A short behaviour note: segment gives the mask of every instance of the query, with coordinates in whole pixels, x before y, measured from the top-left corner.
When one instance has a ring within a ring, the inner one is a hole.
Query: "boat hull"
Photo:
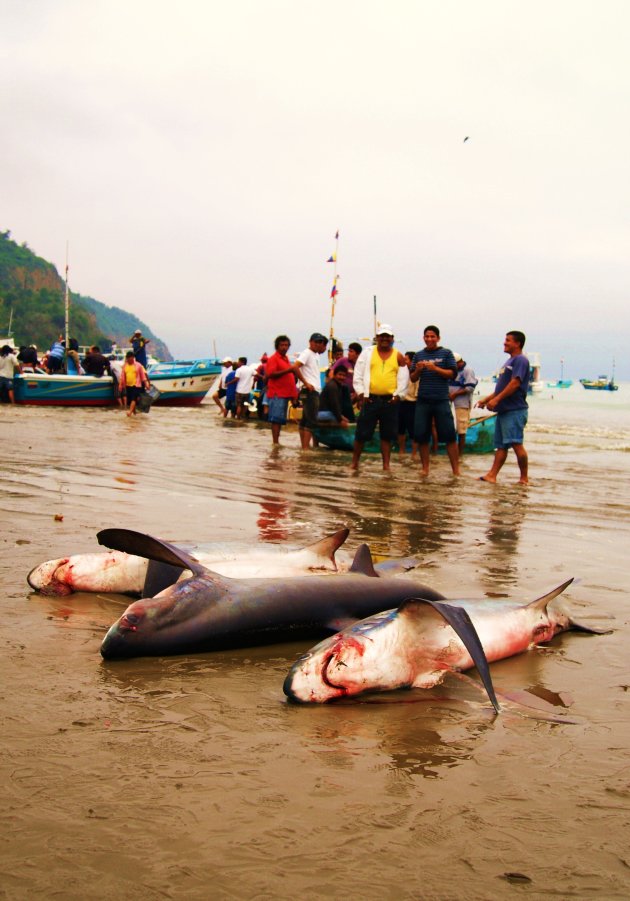
[[[603,379],[592,380],[582,379],[579,381],[586,390],[614,391],[618,390],[618,385],[611,380],[607,381]]]
[[[221,363],[212,359],[202,359],[190,361],[177,361],[167,364],[158,364],[149,368],[148,373],[150,381],[160,392],[160,397],[154,402],[154,406],[196,406],[200,404],[214,383],[221,370]]]
[[[109,375],[98,379],[90,376],[74,376],[59,374],[52,375],[41,373],[24,373],[15,377],[14,384],[15,398],[16,404],[47,406],[81,406],[104,407],[115,404],[113,380]]]
[[[494,451],[494,417],[490,417],[470,425],[466,434],[466,453],[490,453]],[[314,430],[314,434],[320,443],[332,449],[352,451],[354,442],[356,424],[352,424],[345,428],[336,426],[321,426]],[[369,453],[380,453],[380,439],[377,431],[370,441],[365,443],[363,451]],[[439,452],[445,451],[445,447],[439,446]],[[397,443],[393,443],[392,448],[397,449]],[[411,446],[408,439],[408,450]]]

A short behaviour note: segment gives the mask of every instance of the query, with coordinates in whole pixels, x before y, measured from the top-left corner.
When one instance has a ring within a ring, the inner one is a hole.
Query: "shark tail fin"
[[[374,567],[372,556],[368,546],[362,543],[357,550],[352,564],[350,568],[350,572],[357,573],[373,577],[379,577]]]

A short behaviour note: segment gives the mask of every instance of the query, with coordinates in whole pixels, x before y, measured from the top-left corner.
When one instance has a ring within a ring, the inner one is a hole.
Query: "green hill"
[[[5,336],[11,319],[14,341],[17,346],[34,343],[41,349],[47,349],[65,329],[65,283],[53,264],[36,255],[26,244],[19,245],[10,238],[10,231],[0,232],[0,336]],[[172,360],[171,355],[165,343],[155,336],[147,325],[132,314],[117,307],[111,307],[90,297],[71,292],[70,335],[77,338],[80,345],[98,344],[105,351],[114,341],[124,348],[134,330],[140,328],[145,336],[151,339],[151,353],[159,359]]]

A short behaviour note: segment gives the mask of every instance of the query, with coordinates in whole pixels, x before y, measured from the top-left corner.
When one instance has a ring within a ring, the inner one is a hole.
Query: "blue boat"
[[[580,382],[585,389],[590,390],[599,390],[614,391],[618,390],[618,385],[614,382],[614,377],[610,379],[605,375],[601,375],[596,379],[591,380],[587,379],[580,379]]]
[[[25,372],[16,376],[14,382],[15,400],[17,404],[48,406],[112,406],[115,400],[113,380],[111,376],[104,376],[100,378],[84,375],[49,374],[37,372],[31,373]]]
[[[149,366],[147,371],[150,381],[160,391],[160,396],[155,402],[155,406],[195,406],[201,403],[221,372],[222,366],[221,361],[215,358],[202,358],[190,360],[178,360],[168,363],[156,363]]]
[[[466,434],[465,453],[492,453],[494,449],[494,416],[493,415],[471,421]],[[356,424],[351,424],[346,427],[334,426],[320,426],[314,430],[314,434],[318,441],[330,449],[352,451],[354,442]],[[364,445],[364,452],[373,453],[380,453],[380,439],[377,431],[372,439]],[[438,452],[445,452],[445,446],[439,445]],[[399,446],[396,442],[391,445],[395,451]],[[408,450],[411,450],[411,445],[408,439]]]

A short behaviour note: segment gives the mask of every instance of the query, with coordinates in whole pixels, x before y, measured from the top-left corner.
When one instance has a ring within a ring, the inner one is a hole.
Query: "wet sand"
[[[349,455],[322,450],[301,454],[296,431],[283,431],[281,449],[273,453],[267,427],[223,422],[209,404],[195,410],[158,409],[131,421],[117,411],[2,408],[3,435],[0,634],[2,711],[1,898],[380,899],[627,898],[630,892],[629,811],[630,679],[626,635],[630,606],[627,583],[630,518],[630,425],[619,435],[546,407],[534,404],[529,440],[532,485],[516,487],[516,465],[510,460],[497,487],[476,480],[488,467],[488,457],[468,457],[456,481],[445,458],[436,461],[427,481],[405,460],[383,475],[377,458],[365,458],[359,477],[349,475]],[[281,686],[289,665],[312,641],[209,654],[105,663],[98,653],[103,634],[128,603],[123,597],[80,594],[55,599],[30,594],[24,578],[33,566],[51,557],[98,550],[95,534],[101,527],[122,526],[173,538],[216,541],[309,543],[347,523],[351,530],[348,548],[366,541],[378,555],[416,555],[423,561],[422,579],[447,595],[535,597],[572,575],[581,578],[566,594],[581,616],[616,618],[612,635],[564,634],[548,646],[491,666],[497,689],[530,688],[563,710],[561,695],[579,725],[555,725],[508,714],[494,717],[487,699],[453,677],[433,692],[399,692],[367,701],[307,708],[285,704]]]

